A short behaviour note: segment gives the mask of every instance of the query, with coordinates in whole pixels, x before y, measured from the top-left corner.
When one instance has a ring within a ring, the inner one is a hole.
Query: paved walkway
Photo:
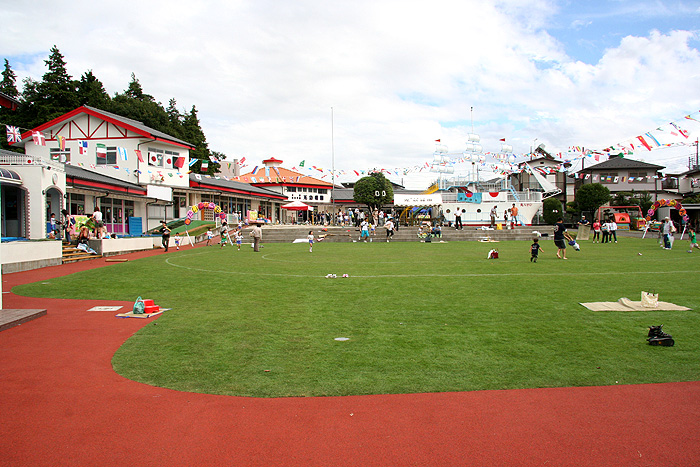
[[[112,370],[111,359],[118,347],[141,327],[153,324],[155,320],[117,319],[114,312],[86,311],[94,306],[123,305],[130,308],[131,302],[25,298],[9,293],[4,298],[7,308],[47,308],[47,315],[0,333],[0,466],[94,465],[185,466],[199,465],[246,466],[428,466],[451,465],[470,466],[700,466],[700,382],[644,385],[315,398],[287,398],[263,399],[193,394],[154,387],[124,379]],[[110,266],[103,259],[4,275],[4,291],[22,283],[48,279],[84,269]],[[143,252],[126,256],[131,259],[163,252]]]

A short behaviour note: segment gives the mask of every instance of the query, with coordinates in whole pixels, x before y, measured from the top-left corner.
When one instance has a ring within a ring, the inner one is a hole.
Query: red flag
[[[500,139],[501,142],[505,142],[506,140],[506,138],[504,138]]]
[[[183,157],[177,157],[174,162],[174,166],[178,169],[182,168],[184,165],[185,159],[184,155]],[[140,152],[139,155],[140,157]]]
[[[144,163],[145,162],[143,157],[142,154],[141,150],[137,150],[139,149],[135,150],[136,156],[137,154],[138,160],[142,163]]]
[[[638,136],[637,138],[642,144],[642,145],[650,151],[652,150],[652,149],[648,143],[646,142],[642,136]]]
[[[439,142],[437,143],[441,142],[441,139],[437,139],[437,140],[434,141],[437,142]]]

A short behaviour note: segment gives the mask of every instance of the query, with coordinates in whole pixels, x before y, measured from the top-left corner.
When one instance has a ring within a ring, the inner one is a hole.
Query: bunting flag
[[[126,148],[121,147],[117,147],[117,151],[122,161],[126,161],[128,160],[128,156]]]
[[[208,161],[204,161],[204,159],[201,163],[200,169],[203,171],[209,170],[208,169]]]
[[[148,164],[151,166],[157,166],[159,165],[159,161],[158,154],[153,152],[149,152],[148,155],[149,156],[148,160]]]
[[[242,166],[245,162],[246,158],[245,157],[241,158],[238,162],[238,164]]]
[[[177,157],[174,162],[174,166],[178,169],[180,169],[184,166],[185,158],[184,156],[180,157]]]
[[[299,165],[299,167],[304,167],[305,161],[306,160],[302,160]]]
[[[138,150],[134,150],[134,151],[136,154],[139,161],[139,162],[143,163],[145,162],[141,151],[141,150],[136,149]]]
[[[34,144],[40,146],[46,146],[45,137],[41,132],[36,131],[32,131],[32,136]]]
[[[258,169],[258,168],[257,164],[251,172],[252,174],[256,174]]]
[[[65,151],[65,144],[66,138],[62,136],[58,136],[58,134],[56,137],[59,147],[61,151]]]
[[[637,138],[641,143],[647,150],[651,151],[652,149],[649,145],[644,139],[642,136],[638,136]]]
[[[105,159],[107,155],[106,146],[103,144],[98,143],[97,145],[96,143],[96,152],[97,158],[101,158]]]
[[[193,159],[190,159],[188,166],[190,168],[194,167],[192,166],[200,159],[195,158],[191,158]]]
[[[79,140],[78,142],[79,154],[87,154],[88,150],[88,142],[83,140]]]
[[[21,134],[19,128],[15,126],[6,125],[7,137],[7,139],[8,143],[21,142]]]
[[[683,136],[687,139],[689,136],[687,131],[681,128],[676,124],[673,122],[669,123]]]

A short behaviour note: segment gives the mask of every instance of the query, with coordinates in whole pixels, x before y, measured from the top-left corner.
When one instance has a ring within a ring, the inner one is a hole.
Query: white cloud
[[[498,150],[498,140],[506,136],[518,152],[527,152],[535,138],[557,152],[573,144],[599,148],[638,135],[700,108],[700,55],[689,45],[694,37],[690,32],[652,33],[645,37],[625,37],[617,47],[607,50],[598,64],[589,65],[571,60],[545,28],[558,13],[557,4],[546,0],[485,2],[473,0],[435,2],[370,0],[327,2],[312,0],[285,2],[241,0],[234,2],[110,2],[98,8],[91,2],[37,2],[31,11],[14,2],[0,2],[3,18],[9,18],[10,33],[0,38],[0,53],[9,59],[18,75],[41,79],[49,48],[55,43],[66,58],[70,72],[76,77],[91,68],[110,93],[125,90],[133,71],[146,91],[165,103],[174,96],[183,109],[196,105],[211,149],[254,162],[273,155],[291,166],[303,159],[327,169],[331,166],[331,110],[333,106],[335,167],[341,170],[410,167],[432,159],[433,139],[442,138],[452,151],[462,151],[470,125],[470,108],[474,106],[474,125],[487,150]]]

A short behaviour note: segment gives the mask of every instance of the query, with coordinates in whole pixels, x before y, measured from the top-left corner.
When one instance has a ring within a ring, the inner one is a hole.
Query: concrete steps
[[[263,226],[263,243],[290,243],[297,239],[306,239],[309,231],[313,230],[315,237],[326,235],[324,242],[350,242],[359,240],[360,234],[359,228],[351,227],[327,227],[325,231],[319,226]],[[530,241],[533,237],[532,231],[537,231],[543,234],[548,234],[547,238],[552,238],[553,232],[552,226],[525,226],[509,230],[484,230],[466,227],[462,230],[456,230],[449,228],[443,228],[442,235],[442,241],[479,241],[487,237],[498,241],[519,240]],[[402,227],[394,235],[392,241],[407,242],[420,240],[417,235],[417,227]],[[371,237],[373,241],[386,241],[386,230],[380,227]],[[243,233],[244,243],[249,243],[253,240],[249,236],[250,228],[244,228]]]
[[[71,245],[67,244],[63,244],[62,253],[62,263],[69,263],[88,260],[91,260],[102,257],[100,255],[96,255],[90,254]]]

